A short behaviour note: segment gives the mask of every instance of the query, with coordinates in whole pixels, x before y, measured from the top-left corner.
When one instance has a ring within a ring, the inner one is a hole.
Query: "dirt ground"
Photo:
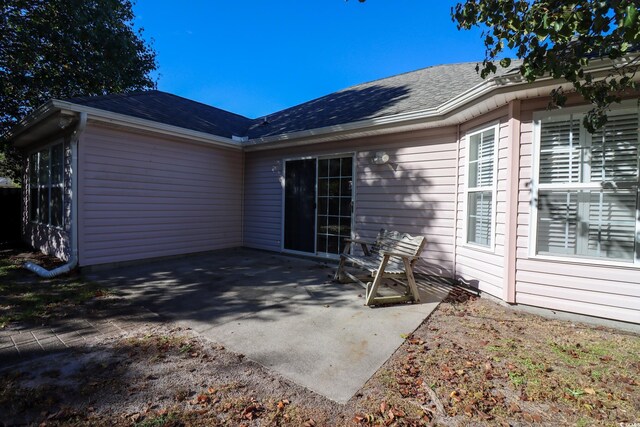
[[[211,425],[239,426],[446,425],[540,425],[616,426],[640,421],[640,336],[610,329],[548,319],[519,312],[454,287],[452,293],[348,403],[342,406],[303,388],[195,333],[170,324],[142,325],[126,335],[101,341],[86,347],[53,354],[3,369],[0,361],[0,424],[154,426]],[[11,269],[0,274],[1,295],[25,273]],[[67,316],[74,316],[73,300],[64,300],[55,304]],[[94,299],[104,298],[104,293],[92,290]]]

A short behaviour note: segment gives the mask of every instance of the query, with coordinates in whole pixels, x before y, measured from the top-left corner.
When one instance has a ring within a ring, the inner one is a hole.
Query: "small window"
[[[488,247],[492,246],[493,222],[493,212],[495,183],[494,174],[495,162],[496,126],[475,133],[469,134],[467,138],[468,145],[467,170],[467,196],[466,239],[467,243]]]
[[[536,254],[606,259],[633,263],[638,257],[638,226],[640,215],[638,209],[638,163],[640,159],[638,128],[640,124],[637,109],[611,112],[604,128],[590,135],[582,125],[582,114],[556,115],[537,122],[539,155],[537,192],[535,196],[537,212]]]
[[[29,216],[31,221],[44,224],[60,227],[64,226],[64,145],[60,143],[37,152],[30,155],[29,160]]]

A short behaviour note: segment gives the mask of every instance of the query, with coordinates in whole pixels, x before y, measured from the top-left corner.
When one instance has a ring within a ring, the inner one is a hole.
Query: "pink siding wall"
[[[421,271],[450,275],[453,255],[453,222],[455,182],[456,130],[453,126],[435,130],[399,134],[293,148],[246,153],[245,174],[245,205],[244,246],[279,251],[281,247],[282,226],[282,168],[284,159],[305,156],[314,156],[341,153],[356,153],[356,191],[355,232],[358,237],[373,238],[381,227],[385,227],[427,237],[427,242],[420,267]],[[372,165],[370,161],[376,151],[382,150],[388,153],[396,170],[391,170],[388,165]]]
[[[81,266],[180,254],[238,246],[242,245],[242,174],[243,156],[242,151],[195,144],[165,137],[139,134],[90,124],[81,137],[79,148],[80,177],[79,184],[79,242]]]
[[[521,146],[518,209],[516,280],[516,302],[523,304],[636,323],[640,323],[640,267],[634,266],[625,267],[598,265],[578,260],[545,260],[529,256],[529,230],[532,201],[530,183],[532,177],[533,127],[532,119],[534,111],[543,111],[546,107],[546,100],[526,102],[522,104]]]
[[[71,194],[71,162],[70,137],[68,135],[55,137],[29,148],[25,153],[24,160],[23,190],[22,194],[23,202],[22,221],[23,225],[22,232],[23,240],[32,247],[44,253],[66,261],[70,256],[69,238],[70,224]],[[63,140],[65,144],[65,154],[64,199],[64,226],[61,228],[40,224],[30,221],[29,216],[30,211],[29,200],[29,188],[30,184],[29,180],[30,154],[39,150],[46,146],[57,143],[62,142]]]
[[[480,117],[461,126],[460,135],[460,155],[458,165],[459,178],[458,183],[456,269],[456,274],[459,279],[473,287],[497,297],[502,298],[503,294],[505,233],[506,191],[507,165],[508,165],[507,148],[509,141],[509,133],[507,111],[505,107],[490,114]],[[499,122],[499,138],[497,146],[498,152],[496,202],[494,206],[496,210],[494,229],[493,228],[494,247],[485,249],[466,244],[465,193],[467,178],[467,158],[466,133],[495,125]]]

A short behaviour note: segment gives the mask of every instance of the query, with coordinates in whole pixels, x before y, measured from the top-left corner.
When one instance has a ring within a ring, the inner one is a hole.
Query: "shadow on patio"
[[[89,273],[88,278],[112,289],[118,293],[158,314],[176,320],[192,320],[200,322],[224,323],[248,315],[262,317],[260,310],[269,307],[272,314],[295,314],[304,311],[305,306],[329,305],[336,308],[353,304],[350,297],[360,297],[364,305],[364,289],[354,284],[339,284],[332,281],[337,262],[316,260],[285,256],[261,251],[241,248],[194,255]],[[417,278],[423,304],[434,302],[440,295],[448,292],[449,280],[424,276]]]
[[[364,306],[364,290],[357,285],[332,283],[335,263],[291,257],[248,249],[233,249],[92,273],[88,278],[113,289],[134,303],[141,305],[165,318],[179,323],[196,331],[236,352],[241,353],[301,385],[339,402],[346,402],[395,351],[407,335],[417,328],[448,293],[449,287],[445,280],[418,280],[423,303],[372,308]]]

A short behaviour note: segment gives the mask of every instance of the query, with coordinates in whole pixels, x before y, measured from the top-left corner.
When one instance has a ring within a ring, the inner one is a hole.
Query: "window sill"
[[[489,254],[495,255],[495,245],[488,246],[474,245],[476,244],[466,242],[461,245],[460,246],[464,248],[472,250]]]
[[[542,255],[530,255],[527,259],[535,261],[541,261],[559,263],[572,265],[585,266],[608,267],[623,269],[640,269],[640,263],[613,261],[604,259],[600,260],[596,259],[590,259],[569,257]]]

